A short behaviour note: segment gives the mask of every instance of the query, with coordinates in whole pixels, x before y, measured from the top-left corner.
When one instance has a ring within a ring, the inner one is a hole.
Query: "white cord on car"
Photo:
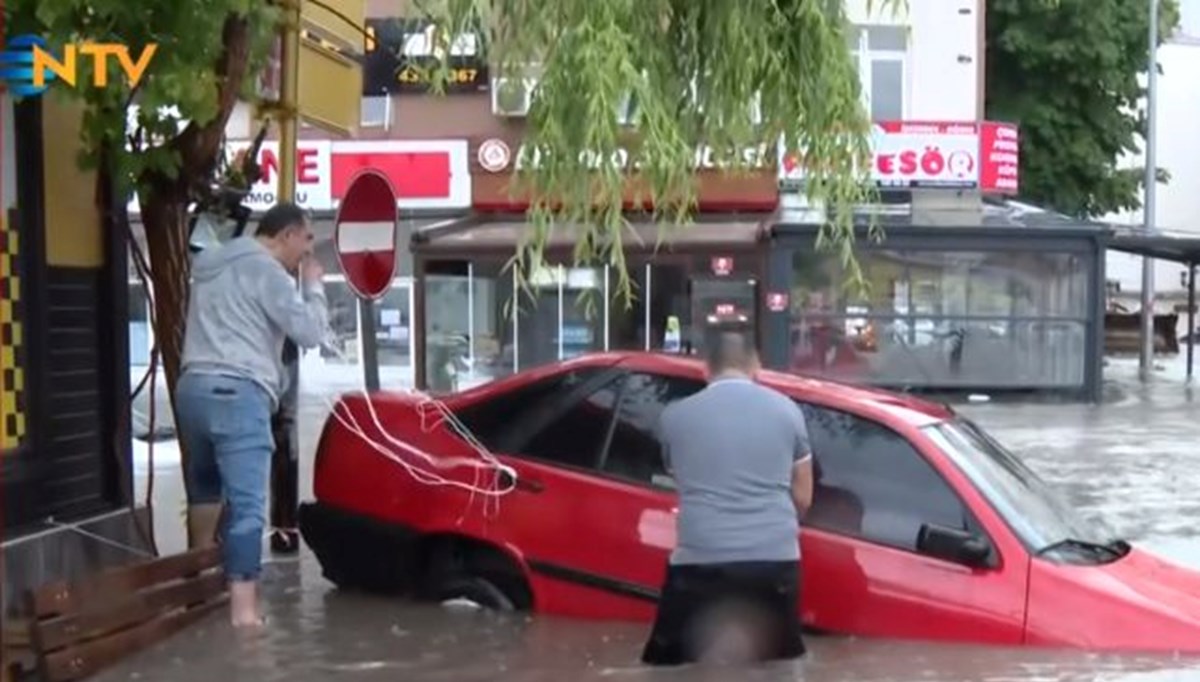
[[[469,493],[467,508],[460,520],[465,517],[477,496],[484,497],[485,513],[498,511],[499,498],[515,489],[518,474],[512,467],[501,462],[483,445],[444,403],[426,394],[409,389],[399,391],[422,398],[415,408],[424,434],[428,434],[440,426],[448,428],[478,454],[478,458],[458,456],[444,457],[432,454],[394,435],[381,422],[371,394],[365,391],[343,394],[341,400],[326,398],[331,414],[346,430],[359,438],[381,456],[397,464],[418,482],[430,486],[459,488]],[[375,431],[383,437],[385,443],[367,433],[344,399],[356,393],[361,396]],[[450,479],[430,469],[449,470],[466,467],[474,469],[472,482]],[[330,343],[327,348],[344,360],[351,361]],[[493,472],[490,485],[484,480],[488,469]],[[413,459],[431,467],[426,470],[416,464]],[[508,482],[502,482],[502,476],[507,476]]]

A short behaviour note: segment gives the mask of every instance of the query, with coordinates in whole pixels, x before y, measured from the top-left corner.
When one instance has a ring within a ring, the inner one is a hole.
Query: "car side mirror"
[[[992,549],[987,539],[969,531],[930,524],[923,524],[919,533],[917,548],[921,553],[974,568],[983,568],[991,565]]]

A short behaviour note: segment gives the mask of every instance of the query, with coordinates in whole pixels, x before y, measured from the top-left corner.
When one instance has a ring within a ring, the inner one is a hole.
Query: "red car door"
[[[592,567],[626,591],[631,597],[626,618],[651,619],[670,555],[675,546],[677,501],[673,483],[665,469],[660,443],[656,435],[658,418],[665,406],[705,388],[702,381],[661,374],[634,371],[630,373],[622,388],[615,421],[608,436],[595,486],[602,504],[589,505],[584,512],[590,534],[588,543],[593,552]]]
[[[992,542],[986,567],[931,556],[922,540],[934,529],[989,539],[961,497],[904,435],[874,420],[829,408],[802,403],[816,459],[814,505],[805,519],[802,533],[803,613],[806,623],[823,630],[881,637],[985,641],[1000,644],[1022,643],[1027,576],[1022,557],[1003,557]]]
[[[530,569],[537,610],[562,615],[610,618],[626,616],[630,596],[617,579],[605,570],[603,552],[598,551],[596,511],[620,505],[621,491],[602,484],[596,475],[602,450],[610,431],[624,376],[623,372],[606,371],[545,396],[511,423],[502,456],[518,473],[515,491],[500,498],[496,512],[487,522],[488,538],[522,557]]]

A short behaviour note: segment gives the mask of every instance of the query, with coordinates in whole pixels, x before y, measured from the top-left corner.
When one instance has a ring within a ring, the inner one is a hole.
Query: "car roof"
[[[955,418],[955,412],[947,405],[901,393],[783,372],[764,370],[757,375],[760,382],[794,398],[826,407],[894,419],[915,427],[919,427]],[[524,384],[518,377],[525,376],[530,380],[576,368],[621,366],[629,369],[705,380],[707,373],[704,362],[696,357],[672,354],[640,351],[609,351],[589,354],[532,369],[509,378]]]

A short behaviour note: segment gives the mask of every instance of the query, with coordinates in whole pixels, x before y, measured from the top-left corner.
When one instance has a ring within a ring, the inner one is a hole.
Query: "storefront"
[[[851,382],[905,390],[998,392],[1005,391],[1045,391],[1089,399],[1098,398],[1101,380],[1104,290],[1102,227],[1067,223],[1034,226],[1014,221],[1003,208],[988,207],[981,226],[927,227],[909,224],[888,225],[884,242],[859,241],[858,258],[870,291],[854,294],[844,290],[845,273],[835,255],[815,252],[816,225],[780,221],[771,232],[769,287],[788,293],[787,315],[772,316],[765,349],[773,367]]]
[[[718,320],[738,319],[758,328],[757,290],[766,268],[763,236],[770,224],[771,213],[707,214],[696,224],[662,237],[664,242],[656,252],[657,226],[634,222],[625,239],[627,271],[635,294],[631,301],[622,296],[618,269],[610,266],[573,267],[573,243],[566,233],[554,238],[547,252],[547,262],[527,274],[528,292],[520,290],[515,273],[506,267],[527,227],[521,215],[470,218],[415,232],[413,246],[416,274],[415,321],[418,329],[416,374],[418,386],[437,392],[461,389],[536,366],[590,352],[614,350],[676,350],[695,353],[703,344],[703,331]]]
[[[519,216],[472,218],[414,233],[415,304],[417,384],[433,391],[456,390],[587,351],[622,350],[697,352],[703,347],[704,331],[719,319],[745,319],[757,331],[766,364],[774,369],[902,390],[970,392],[1036,391],[1084,399],[1097,399],[1101,382],[1103,317],[1103,228],[1061,221],[1028,221],[1004,206],[985,206],[980,224],[955,227],[921,227],[901,218],[888,219],[883,243],[860,237],[857,252],[870,291],[848,294],[838,256],[815,249],[816,224],[789,221],[786,214],[707,215],[699,224],[676,231],[656,253],[654,226],[636,224],[625,255],[637,295],[629,307],[616,294],[617,271],[612,267],[571,268],[571,241],[566,233],[552,243],[546,265],[528,275],[532,295],[520,294],[516,314],[511,313],[515,276],[504,268],[527,226]]]

